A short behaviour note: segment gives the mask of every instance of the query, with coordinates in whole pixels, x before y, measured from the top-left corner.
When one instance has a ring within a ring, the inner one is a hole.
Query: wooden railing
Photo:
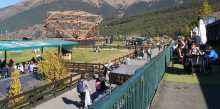
[[[9,97],[1,101],[0,102],[0,108],[3,109],[8,109],[21,108],[23,107],[27,108],[31,108],[36,106],[59,95],[64,93],[76,87],[76,83],[80,80],[80,74],[82,73],[86,73],[88,74],[90,78],[87,78],[90,80],[92,76],[96,73],[101,72],[102,69],[104,64],[98,63],[78,63],[72,62],[74,63],[68,63],[68,65],[71,69],[72,71],[78,73],[76,74],[71,74],[70,76],[60,80],[55,81],[51,83],[38,87],[34,87],[34,89],[27,91],[15,96],[9,98]],[[128,56],[131,58],[135,57],[134,56],[134,53],[130,53],[130,54],[120,57],[111,61],[114,63],[121,62]],[[23,95],[24,97],[24,99],[20,101],[20,102],[13,105],[10,104],[10,101],[14,100],[14,99],[22,97]]]
[[[73,72],[82,72],[86,73],[91,72],[101,72],[105,63],[86,63],[88,62],[84,63],[78,63],[74,62],[70,63],[69,61],[68,65],[72,73]],[[110,61],[114,63],[114,65],[118,64],[118,62],[121,62],[121,64],[126,57],[127,59],[127,56],[132,59],[134,58],[134,53],[130,53],[130,54],[125,55],[121,57],[117,58],[113,60]]]
[[[5,109],[12,109],[21,107],[25,106],[30,108],[40,104],[43,102],[44,102],[59,95],[68,91],[75,87],[76,87],[76,83],[80,80],[80,74],[71,74],[70,76],[63,79],[59,80],[53,82],[39,87],[35,87],[34,89],[27,91],[15,96],[9,98],[3,99],[5,100],[0,101],[0,108]],[[14,99],[22,97],[23,95],[24,97],[24,99],[18,103],[17,103],[13,105],[10,104],[10,101],[14,100]],[[95,73],[90,73],[88,77],[90,77]],[[87,78],[90,79],[92,78]],[[46,97],[48,98],[45,98]],[[29,106],[26,106],[27,105]]]

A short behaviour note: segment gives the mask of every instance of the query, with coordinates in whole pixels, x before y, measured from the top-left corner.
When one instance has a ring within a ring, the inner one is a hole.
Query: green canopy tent
[[[5,61],[7,58],[7,51],[14,50],[32,49],[37,48],[42,48],[42,54],[43,52],[43,48],[48,47],[55,47],[70,48],[71,45],[71,49],[73,45],[77,45],[80,43],[78,42],[67,41],[61,40],[29,40],[27,41],[0,41],[0,51],[5,51]],[[72,53],[72,48],[71,51]]]

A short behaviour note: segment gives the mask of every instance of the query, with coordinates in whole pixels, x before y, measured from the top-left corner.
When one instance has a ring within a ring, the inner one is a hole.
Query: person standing
[[[157,46],[160,52],[161,45],[159,41],[157,44]]]
[[[143,60],[144,56],[144,51],[142,47],[140,50],[140,55],[142,58]]]
[[[101,73],[100,72],[99,76],[96,81],[96,89],[98,93],[98,98],[100,98],[102,94],[104,94],[105,89],[106,91],[105,79],[103,74]]]
[[[147,51],[147,60],[149,61],[151,58],[152,53],[152,49],[150,48],[148,48]]]
[[[77,91],[80,95],[81,101],[81,105],[80,109],[83,109],[85,106],[85,104],[86,92],[90,90],[88,83],[88,81],[86,79],[86,75],[85,74],[81,74],[81,78],[79,82],[77,84]]]
[[[193,32],[193,37],[194,35],[193,40],[196,45],[196,47],[199,47],[201,40],[200,36],[198,36],[196,32]]]

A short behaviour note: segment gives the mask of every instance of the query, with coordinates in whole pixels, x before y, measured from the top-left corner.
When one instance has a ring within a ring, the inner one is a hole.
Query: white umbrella
[[[202,19],[200,19],[198,25],[198,34],[201,38],[201,42],[202,44],[206,44],[207,40],[206,31],[206,26]]]

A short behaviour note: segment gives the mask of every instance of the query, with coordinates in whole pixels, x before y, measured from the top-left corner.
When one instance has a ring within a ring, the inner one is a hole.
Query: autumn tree
[[[20,72],[19,71],[15,71],[11,74],[12,80],[11,84],[10,82],[9,96],[10,97],[12,97],[22,93],[21,90],[21,85],[19,77]],[[19,102],[19,101],[23,99],[23,95],[22,97],[16,98],[15,99],[10,101],[10,102],[13,106],[14,104]]]
[[[208,14],[212,12],[212,8],[210,6],[207,1],[204,1],[203,3],[203,7],[202,8],[198,10],[198,15],[200,16]]]
[[[60,58],[56,55],[52,53],[47,53],[42,55],[43,59],[39,64],[38,72],[39,72],[41,78],[47,82],[52,82],[56,80],[62,79],[67,77],[70,76],[70,72],[68,66],[67,68],[66,62],[62,59],[58,59]]]

